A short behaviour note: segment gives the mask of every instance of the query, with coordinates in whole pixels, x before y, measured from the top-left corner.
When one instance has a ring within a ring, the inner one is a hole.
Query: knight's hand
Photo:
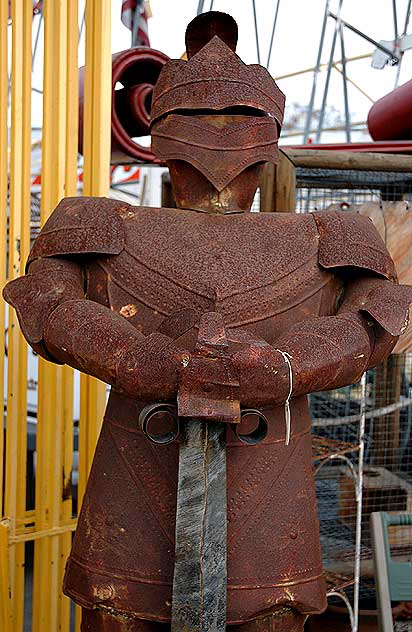
[[[255,337],[247,331],[237,330],[229,330],[228,335],[228,340],[231,350],[231,359],[239,380],[240,388],[239,396],[242,406],[259,407],[281,404],[286,401],[290,388],[289,367],[284,355],[278,350],[263,340]]]
[[[169,400],[176,398],[180,376],[187,366],[190,360],[189,352],[177,349],[169,337],[158,333],[147,336],[146,340],[135,349],[130,349],[119,358],[117,365],[117,375],[116,386],[117,390],[142,401]]]

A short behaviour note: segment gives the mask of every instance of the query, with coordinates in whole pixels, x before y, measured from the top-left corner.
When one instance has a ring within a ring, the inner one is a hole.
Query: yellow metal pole
[[[2,632],[13,632],[13,625],[11,608],[10,581],[8,554],[8,522],[5,520],[0,521],[0,624]]]
[[[72,463],[73,429],[73,371],[67,367],[59,367],[43,361],[39,361],[38,437],[36,491],[36,531],[43,531],[49,536],[36,540],[35,555],[33,612],[33,632],[48,630],[68,631],[70,623],[70,602],[63,596],[61,588],[65,563],[70,549],[71,539],[69,532],[59,532],[62,523],[66,523],[71,515],[70,475]],[[43,118],[41,222],[45,221],[53,209],[64,196],[76,194],[77,166],[77,114],[78,110],[77,67],[78,9],[76,0],[46,0],[44,4],[44,18],[45,40]]]
[[[9,278],[14,278],[23,273],[25,261],[29,250],[30,194],[31,96],[31,62],[32,0],[13,0],[12,5],[12,71],[11,75],[10,190]],[[8,382],[6,443],[5,513],[9,520],[11,537],[15,534],[17,522],[25,513],[26,471],[26,452],[27,434],[26,425],[27,395],[27,346],[20,332],[15,311],[10,309],[8,327]],[[10,547],[10,577],[14,632],[21,632],[23,627],[24,603],[24,543]]]
[[[78,125],[78,1],[67,0],[67,37],[65,62],[67,75],[66,90],[66,141],[65,172],[65,196],[75,196],[77,192]],[[66,368],[65,372],[66,378],[64,384],[65,391],[63,401],[67,404],[64,413],[65,425],[62,439],[63,457],[63,495],[60,519],[61,523],[66,523],[70,520],[72,513],[71,478],[73,459],[73,371]],[[60,549],[58,578],[59,584],[58,588],[60,599],[60,611],[59,616],[62,630],[66,629],[68,631],[70,623],[70,600],[62,594],[62,585],[66,561],[71,547],[72,535],[69,531],[60,536]],[[66,490],[71,490],[67,495]]]
[[[104,196],[108,194],[110,178],[110,141],[111,103],[111,51],[110,30],[111,4],[110,0],[86,0],[86,48],[84,114],[84,195]],[[92,378],[81,376],[81,402],[79,460],[79,496],[82,497],[101,425],[105,404],[105,385]]]
[[[84,153],[84,195],[104,196],[108,195],[110,179],[111,105],[111,0],[86,0],[85,24],[86,28],[86,53],[84,99],[84,137],[83,141]],[[105,408],[105,385],[92,378],[81,375],[81,406],[79,434],[79,482],[78,495],[80,503],[83,496]],[[80,629],[80,611],[76,609],[76,632]]]
[[[8,0],[0,0],[0,288],[3,288],[6,281],[7,227],[7,200],[8,178],[8,133],[7,120],[8,98]],[[4,364],[3,351],[5,347],[5,304],[0,291],[0,392],[3,398],[4,388]],[[3,508],[3,484],[4,434],[1,430],[0,436],[0,516]]]
[[[0,288],[4,287],[6,279],[7,229],[7,199],[8,177],[8,129],[7,125],[8,91],[8,0],[0,0]],[[6,632],[12,632],[9,555],[8,544],[8,522],[1,520],[0,525],[0,629]],[[3,351],[5,347],[5,303],[0,294],[0,394],[3,399],[4,387],[4,362]],[[4,443],[3,420],[0,429],[0,516],[3,510],[3,497],[4,485],[3,474],[4,452]]]

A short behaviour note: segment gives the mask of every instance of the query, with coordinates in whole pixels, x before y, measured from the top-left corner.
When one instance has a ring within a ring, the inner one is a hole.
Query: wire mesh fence
[[[310,396],[313,433],[313,456],[317,474],[316,481],[321,537],[325,571],[332,587],[343,588],[352,603],[354,599],[354,570],[357,555],[360,562],[359,606],[361,611],[376,609],[375,589],[369,518],[372,511],[412,512],[412,353],[394,353],[381,365],[367,372],[362,497],[360,513],[361,536],[360,545],[356,552],[357,478],[361,438],[359,432],[361,393],[359,384]],[[401,213],[407,213],[412,195],[412,173],[298,168],[296,172],[297,180],[297,212],[310,212],[322,210],[356,211],[373,215],[373,209],[379,208],[382,218],[381,235],[387,243],[387,220],[384,206],[402,202]],[[412,530],[408,527],[397,526],[389,528],[389,541],[392,557],[400,561],[412,562]],[[399,233],[399,225],[395,243],[411,239],[408,248],[412,248],[412,234]],[[397,606],[397,614],[411,617],[410,610]],[[329,602],[338,604],[338,598],[332,597]]]

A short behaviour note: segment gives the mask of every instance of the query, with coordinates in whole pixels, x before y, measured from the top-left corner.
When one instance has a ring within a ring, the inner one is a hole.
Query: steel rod
[[[304,143],[307,143],[310,131],[311,126],[314,103],[316,92],[317,81],[318,75],[320,71],[322,53],[326,30],[327,20],[329,9],[329,4],[330,0],[326,0],[323,24],[322,25],[321,35],[318,52],[317,59],[315,67],[310,100],[307,114],[304,132]]]
[[[384,46],[355,27],[347,22],[343,20],[337,15],[329,11],[329,16],[338,21],[338,20],[347,28],[367,41],[386,54],[390,57],[392,63],[395,64],[399,62],[399,57],[394,54],[394,53]]]
[[[278,15],[280,3],[280,0],[277,0],[277,4],[275,12],[274,20],[272,30],[270,44],[269,48],[267,61],[266,66],[266,68],[269,68],[270,61],[271,57],[274,38]]]
[[[319,143],[321,137],[325,112],[327,101],[331,72],[332,68],[337,36],[341,24],[340,19],[340,14],[343,2],[343,0],[340,0],[338,10],[338,16],[336,19],[336,23],[334,32],[332,42],[329,60],[328,62],[327,73],[325,84],[324,91],[320,113],[317,133],[316,136],[316,143]],[[330,11],[328,15],[331,15]]]
[[[396,0],[392,0],[393,15],[394,25],[394,35],[395,45],[396,45],[399,35],[398,30],[398,26],[397,11]]]
[[[409,23],[411,11],[412,0],[409,0],[408,3],[405,15],[405,19],[404,26],[402,34],[402,39],[406,35]],[[395,81],[394,88],[398,87],[399,83],[401,69],[404,52],[401,45],[399,64],[397,65],[397,69]]]
[[[359,450],[358,473],[356,485],[356,503],[357,507],[356,514],[356,530],[355,553],[354,592],[353,623],[352,632],[358,632],[359,612],[360,573],[361,536],[362,532],[362,509],[363,487],[363,469],[365,438],[366,406],[366,371],[361,378],[361,414],[359,426]]]
[[[344,95],[345,121],[346,140],[349,144],[351,141],[351,126],[349,105],[348,92],[347,80],[346,67],[346,60],[345,53],[344,36],[343,27],[341,23],[339,31],[340,31],[341,52],[342,58],[341,62],[342,66],[343,91]]]
[[[258,64],[260,64],[260,49],[259,40],[258,29],[257,20],[256,7],[255,0],[252,0],[253,12],[254,17],[255,35],[256,40],[257,58]]]

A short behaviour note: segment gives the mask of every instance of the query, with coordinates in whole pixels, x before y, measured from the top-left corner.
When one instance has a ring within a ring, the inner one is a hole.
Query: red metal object
[[[143,162],[148,163],[159,162],[149,147],[144,146],[135,141],[135,137],[149,135],[150,112],[152,92],[162,68],[169,58],[158,50],[143,47],[133,48],[114,54],[112,58],[112,88],[113,92],[111,129],[112,133],[112,162],[122,163],[129,162]],[[82,154],[83,132],[84,69],[84,68],[79,70],[79,150]]]
[[[372,138],[376,141],[412,140],[412,79],[397,88],[374,103],[369,112],[368,117],[368,128]]]
[[[384,141],[353,143],[331,143],[317,144],[287,145],[281,144],[281,148],[293,150],[295,149],[335,151],[368,152],[389,153],[412,154],[412,141],[408,141]]]

